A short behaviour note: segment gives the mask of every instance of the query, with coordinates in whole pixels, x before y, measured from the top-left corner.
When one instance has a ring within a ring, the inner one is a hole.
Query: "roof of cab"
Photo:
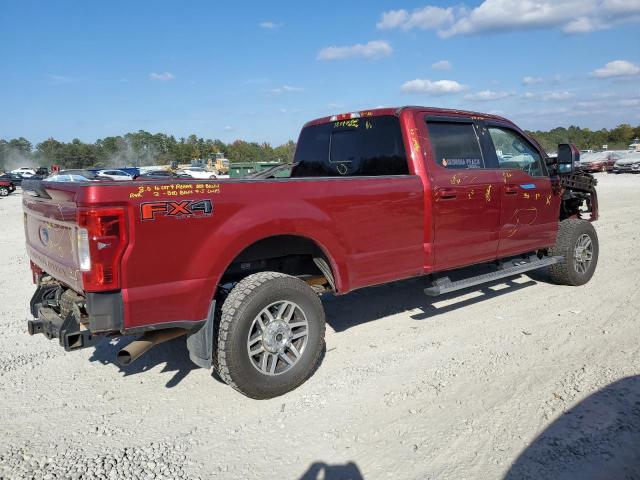
[[[483,119],[490,119],[497,120],[511,124],[514,123],[506,118],[491,114],[478,112],[444,108],[423,106],[402,106],[400,107],[391,107],[379,108],[349,112],[345,112],[331,116],[321,117],[310,121],[304,124],[303,128],[310,126],[331,122],[334,116],[352,114],[356,113],[361,117],[365,117],[389,115],[398,115],[405,110],[411,110],[423,112],[427,115],[455,116],[472,117]]]

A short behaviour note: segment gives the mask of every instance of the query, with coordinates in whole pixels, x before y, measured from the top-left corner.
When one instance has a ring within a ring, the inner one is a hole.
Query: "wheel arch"
[[[222,283],[228,277],[235,267],[249,264],[249,265],[272,259],[290,258],[294,256],[307,256],[312,259],[319,258],[325,261],[329,269],[330,278],[327,279],[336,292],[342,291],[344,287],[344,276],[341,272],[337,262],[325,244],[312,235],[294,232],[261,236],[238,244],[227,257],[226,262],[217,283]],[[324,273],[315,265],[314,271],[320,274]],[[252,269],[248,269],[246,276],[256,272]],[[299,273],[313,273],[304,271]]]

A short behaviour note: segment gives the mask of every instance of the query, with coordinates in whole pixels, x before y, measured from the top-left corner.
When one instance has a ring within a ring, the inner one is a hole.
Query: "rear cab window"
[[[328,123],[305,127],[301,132],[294,158],[294,166],[290,177],[380,176],[397,175],[408,175],[409,171],[399,118],[389,115],[339,120]]]

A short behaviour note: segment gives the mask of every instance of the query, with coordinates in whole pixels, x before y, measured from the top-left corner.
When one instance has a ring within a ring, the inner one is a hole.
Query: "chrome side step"
[[[560,256],[538,258],[537,256],[532,255],[528,257],[512,259],[499,264],[497,271],[466,278],[452,282],[448,277],[443,277],[435,281],[428,287],[424,289],[424,293],[429,296],[436,296],[504,278],[513,276],[555,264],[564,262],[564,257]]]

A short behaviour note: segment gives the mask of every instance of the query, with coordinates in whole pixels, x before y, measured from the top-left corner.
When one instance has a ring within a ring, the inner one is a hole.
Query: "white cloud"
[[[378,29],[388,29],[401,28],[405,30],[409,30],[415,28],[426,30],[432,30],[453,22],[454,18],[453,8],[443,8],[435,6],[428,6],[414,10],[410,13],[403,9],[397,10],[393,10],[383,13],[380,20],[376,25]]]
[[[604,67],[594,70],[591,74],[593,77],[602,78],[633,76],[640,74],[640,66],[634,64],[628,61],[622,60],[616,60],[607,63]]]
[[[587,33],[601,29],[605,27],[596,19],[591,18],[583,16],[575,19],[566,24],[562,29],[566,33],[574,34],[583,33]]]
[[[410,16],[406,10],[403,9],[399,10],[394,10],[382,13],[381,19],[376,25],[378,29],[390,29],[403,27],[406,23]]]
[[[161,81],[165,82],[167,81],[171,81],[175,79],[175,76],[171,73],[170,72],[158,73],[152,72],[149,76],[150,79],[156,81]]]
[[[282,23],[278,23],[271,21],[264,21],[259,23],[259,26],[264,29],[276,29],[282,27],[283,25]]]
[[[442,60],[437,62],[436,62],[431,65],[431,68],[437,70],[450,70],[452,67],[452,63],[447,60]]]
[[[524,92],[521,96],[521,98],[530,99],[535,97],[536,95],[534,93],[530,92]]]
[[[614,92],[594,92],[592,95],[593,98],[604,99],[612,98],[617,96],[618,94]]]
[[[229,132],[234,130],[235,129],[231,126],[226,126],[222,129],[226,132]]]
[[[56,74],[47,75],[48,78],[52,84],[57,85],[61,85],[73,83],[77,82],[77,79],[69,76],[60,75]]]
[[[544,80],[540,77],[526,76],[522,78],[522,84],[525,85],[530,85],[540,83]]]
[[[560,92],[549,92],[542,94],[541,98],[546,101],[560,101],[569,99],[574,97],[575,96],[571,93],[567,91],[562,91]]]
[[[591,108],[600,106],[600,102],[590,101],[581,101],[576,103],[577,106],[583,108]]]
[[[378,40],[372,41],[365,44],[357,44],[349,46],[343,46],[339,47],[333,46],[324,48],[320,50],[317,56],[317,60],[338,60],[357,57],[369,59],[375,59],[389,56],[393,51],[392,47],[385,41]]]
[[[475,93],[471,94],[467,94],[464,98],[468,100],[483,101],[487,101],[498,100],[506,98],[512,96],[512,94],[508,92],[504,91],[498,91],[485,90]]]
[[[268,92],[272,94],[273,95],[280,95],[284,93],[299,92],[305,91],[304,90],[304,89],[300,87],[296,87],[288,85],[281,85],[283,86],[279,87],[268,90]]]
[[[426,79],[416,79],[405,82],[401,87],[401,91],[407,93],[418,93],[432,95],[441,95],[458,93],[468,88],[468,87],[452,80],[441,80],[433,81]]]
[[[609,28],[613,25],[625,22],[640,22],[640,0],[485,0],[474,8],[443,8],[428,5],[410,13],[403,9],[384,12],[376,26],[380,29],[400,29],[409,30],[415,28],[430,30],[437,30],[440,36],[446,38],[458,35],[468,35],[489,32],[520,31],[526,29],[559,29],[568,34],[578,34]]]

